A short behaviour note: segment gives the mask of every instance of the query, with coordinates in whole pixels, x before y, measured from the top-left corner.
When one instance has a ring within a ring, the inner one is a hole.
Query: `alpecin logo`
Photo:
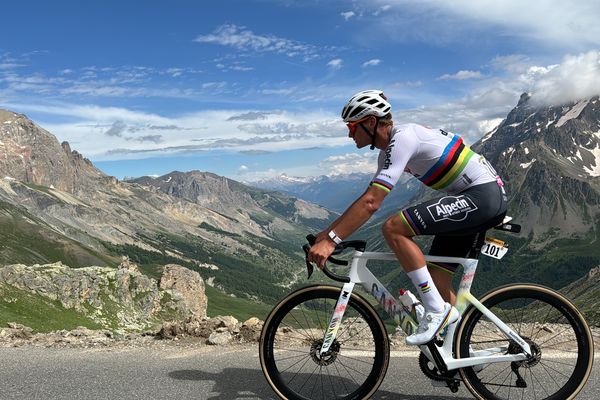
[[[437,203],[427,206],[427,208],[434,221],[448,220],[457,221],[461,221],[465,219],[468,213],[477,210],[477,206],[467,196],[462,195],[460,196],[447,196],[440,199]]]
[[[385,151],[385,156],[382,169],[385,170],[385,169],[389,169],[392,164],[391,157],[391,153],[393,149],[395,141],[395,139],[392,139]]]

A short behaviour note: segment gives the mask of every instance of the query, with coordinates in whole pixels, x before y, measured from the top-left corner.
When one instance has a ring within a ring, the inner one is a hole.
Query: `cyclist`
[[[379,208],[384,199],[398,181],[403,170],[410,173],[429,187],[445,192],[445,195],[402,210],[388,218],[383,226],[383,235],[417,290],[425,309],[425,316],[420,321],[416,332],[406,338],[407,344],[416,345],[428,343],[446,325],[457,320],[460,313],[453,307],[455,295],[452,289],[452,278],[458,265],[426,263],[422,251],[412,238],[417,235],[435,235],[430,251],[432,255],[465,257],[477,232],[501,223],[507,209],[507,196],[501,179],[485,158],[473,152],[457,134],[410,123],[395,126],[392,119],[391,106],[383,92],[379,90],[364,90],[352,96],[342,110],[342,118],[347,125],[350,138],[354,140],[358,148],[370,147],[379,149],[378,169],[367,190],[338,218],[326,229],[318,234],[316,243],[311,249],[307,259],[322,268],[337,244],[361,227]]]

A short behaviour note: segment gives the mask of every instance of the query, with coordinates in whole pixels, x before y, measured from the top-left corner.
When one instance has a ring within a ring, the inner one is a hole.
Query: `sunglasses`
[[[350,122],[346,124],[349,130],[349,133],[353,136],[357,128],[357,125],[361,123],[370,117],[371,116],[368,116],[364,118],[353,122]]]

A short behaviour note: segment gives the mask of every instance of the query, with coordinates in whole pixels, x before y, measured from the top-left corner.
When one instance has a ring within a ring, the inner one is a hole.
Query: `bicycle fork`
[[[322,346],[320,351],[320,355],[325,354],[330,348],[335,339],[340,326],[354,287],[354,282],[350,282],[343,285],[340,295],[336,304],[335,309],[324,336]]]

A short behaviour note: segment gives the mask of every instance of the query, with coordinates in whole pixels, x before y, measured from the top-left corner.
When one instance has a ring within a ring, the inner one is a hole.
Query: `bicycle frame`
[[[474,352],[473,357],[458,359],[453,356],[453,349],[455,330],[460,320],[448,326],[448,330],[442,347],[434,344],[419,346],[421,350],[433,363],[440,356],[448,370],[498,362],[525,361],[532,353],[529,344],[510,328],[470,293],[472,283],[479,260],[453,257],[425,256],[426,261],[431,262],[457,263],[463,265],[464,273],[461,279],[457,295],[456,306],[461,316],[470,304],[476,308],[501,330],[507,338],[514,340],[525,351],[520,354],[497,354],[508,350],[508,346],[489,349]],[[372,252],[365,252],[355,251],[351,260],[349,273],[350,283],[345,284],[342,290],[333,316],[323,339],[321,354],[326,353],[334,340],[342,320],[343,315],[355,284],[360,284],[369,293],[375,297],[384,309],[396,322],[408,336],[416,330],[417,324],[412,317],[369,270],[366,265],[368,260],[398,261],[394,253]],[[435,346],[436,355],[432,354],[431,346]]]

